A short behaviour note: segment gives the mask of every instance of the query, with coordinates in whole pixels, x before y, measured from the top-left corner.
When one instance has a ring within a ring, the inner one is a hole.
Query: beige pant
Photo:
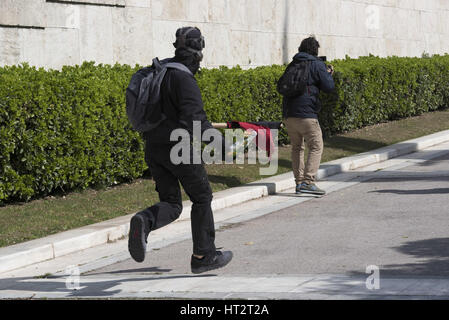
[[[315,182],[320,163],[323,150],[323,145],[322,132],[319,123],[317,119],[299,118],[291,118],[291,117],[284,120],[288,134],[290,138],[292,147],[292,167],[296,183],[298,184],[305,182],[310,184]],[[308,151],[308,158],[306,163],[304,163],[304,155],[305,145],[307,145]]]

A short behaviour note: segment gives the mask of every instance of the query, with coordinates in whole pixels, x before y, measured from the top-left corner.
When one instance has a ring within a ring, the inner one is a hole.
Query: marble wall
[[[177,28],[188,25],[199,26],[206,39],[204,66],[209,67],[240,65],[245,68],[287,62],[296,52],[301,40],[311,34],[315,35],[321,43],[320,55],[327,55],[328,59],[343,58],[347,55],[354,57],[371,54],[382,56],[420,56],[425,52],[431,54],[449,53],[449,0],[127,0],[0,0],[0,65],[9,65],[27,62],[32,65],[53,68],[90,61],[105,63],[148,64],[155,55],[162,58],[173,55],[174,34]]]

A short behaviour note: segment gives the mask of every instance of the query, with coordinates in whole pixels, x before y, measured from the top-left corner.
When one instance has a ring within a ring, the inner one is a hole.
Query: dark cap
[[[185,27],[179,28],[176,32],[176,42],[173,44],[176,49],[185,47],[196,50],[201,51],[205,46],[205,42],[200,30],[196,27]]]

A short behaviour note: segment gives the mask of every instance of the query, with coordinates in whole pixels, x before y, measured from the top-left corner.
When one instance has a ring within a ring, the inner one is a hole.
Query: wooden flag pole
[[[212,123],[212,126],[217,129],[224,129],[228,128],[227,123]]]
[[[212,123],[212,126],[216,129],[226,129],[228,128],[227,123]],[[244,133],[245,137],[247,137],[251,134],[250,130],[246,130]]]

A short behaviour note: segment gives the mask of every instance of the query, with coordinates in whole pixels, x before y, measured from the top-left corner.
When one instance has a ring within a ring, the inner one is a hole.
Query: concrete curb
[[[96,246],[122,239],[128,236],[130,219],[133,214],[110,220],[38,239],[0,249],[0,273],[9,271],[69,254]],[[322,164],[318,173],[318,180],[329,176],[367,166],[427,148],[444,142],[449,141],[449,129],[435,134],[403,142],[368,152]],[[212,205],[213,210],[224,209],[248,201],[260,198],[295,187],[292,171],[284,174],[264,179],[239,187],[229,189],[215,193]],[[190,216],[191,205],[190,201],[185,201],[183,210],[178,220],[188,220]]]

